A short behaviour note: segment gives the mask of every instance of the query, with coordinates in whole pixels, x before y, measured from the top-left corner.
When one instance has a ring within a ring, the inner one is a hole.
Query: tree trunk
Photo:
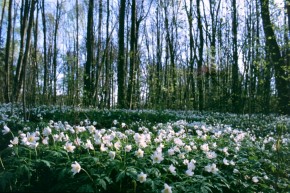
[[[4,14],[5,14],[6,0],[4,0],[2,8],[1,16],[0,23],[0,45],[2,45],[2,29]],[[9,19],[8,17],[8,21],[9,23]],[[8,10],[10,9],[9,7]],[[8,14],[9,16],[9,11]],[[10,22],[12,22],[11,20]]]
[[[61,14],[61,5],[59,1],[60,0],[57,0],[56,14],[55,19],[54,39],[53,57],[53,86],[53,101],[54,105],[56,104],[57,100],[57,57],[58,53],[57,44],[57,36],[59,25],[60,18]]]
[[[11,39],[12,21],[12,6],[13,0],[11,0],[9,1],[8,10],[8,18],[7,35],[6,39],[5,56],[5,72],[4,93],[4,98],[6,103],[9,103],[10,101],[10,79],[11,73],[9,57],[10,59],[10,43]]]
[[[46,100],[48,99],[47,94],[48,76],[48,66],[47,61],[48,63],[47,56],[47,46],[46,41],[47,43],[47,38],[46,21],[45,8],[44,1],[46,0],[42,0],[41,9],[42,18],[43,34],[43,58],[44,68],[43,85],[43,89],[42,93],[43,97],[43,102],[45,103],[49,102]]]
[[[204,48],[203,28],[201,19],[200,4],[200,0],[197,0],[197,22],[199,34],[199,44],[198,48],[199,56],[197,63],[198,70],[197,79],[198,95],[198,99],[199,109],[201,112],[204,108],[204,104],[203,87],[203,80],[202,82],[203,76],[203,72],[202,68],[203,60],[203,46]]]
[[[233,54],[232,73],[232,93],[231,97],[232,101],[232,111],[236,113],[239,112],[240,106],[240,94],[239,76],[238,57],[237,36],[237,27],[238,23],[237,19],[236,0],[233,0],[232,2],[233,14],[232,26],[232,30],[233,40],[232,38],[233,44]]]
[[[266,54],[269,55],[270,60],[270,64],[274,67],[275,75],[275,85],[277,90],[279,109],[281,113],[290,113],[290,107],[289,100],[290,102],[289,90],[290,90],[287,78],[287,71],[286,67],[284,70],[284,62],[280,52],[280,48],[277,43],[276,39],[270,18],[269,5],[269,0],[260,0],[261,6],[261,12],[263,27],[265,35],[266,42],[265,47],[266,45]]]
[[[86,41],[87,55],[87,60],[85,65],[84,80],[84,95],[83,102],[85,106],[91,105],[92,89],[92,77],[91,72],[94,59],[94,36],[93,27],[94,23],[93,16],[94,4],[94,0],[90,0],[89,3],[88,19],[87,28],[87,37]]]
[[[118,107],[121,108],[126,108],[126,95],[125,90],[126,92],[125,85],[125,56],[124,43],[125,29],[124,31],[125,23],[125,18],[126,4],[126,0],[121,0],[120,4],[119,17],[119,22],[118,41],[119,48],[118,53],[118,64],[117,68],[118,72],[117,72],[118,92]]]
[[[130,56],[129,77],[128,87],[127,98],[127,104],[128,104],[130,109],[134,108],[133,107],[133,103],[136,101],[133,101],[133,92],[134,92],[136,77],[135,79],[136,72],[135,74],[136,56],[136,14],[136,0],[132,0],[131,11],[131,18],[130,45],[130,51],[129,58]]]

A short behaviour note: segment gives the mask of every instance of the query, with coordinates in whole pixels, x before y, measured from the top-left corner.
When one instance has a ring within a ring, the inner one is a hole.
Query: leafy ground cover
[[[29,121],[21,120],[21,110],[16,106],[12,108],[9,104],[0,106],[0,125],[2,131],[0,135],[0,192],[7,192],[142,192],[252,192],[288,192],[290,188],[289,150],[290,144],[289,136],[290,118],[286,116],[270,115],[239,115],[224,113],[185,111],[123,110],[102,110],[65,107],[44,106],[30,109],[28,113]]]

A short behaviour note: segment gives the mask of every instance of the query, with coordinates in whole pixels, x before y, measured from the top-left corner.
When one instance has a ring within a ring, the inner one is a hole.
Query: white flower
[[[11,145],[17,145],[19,142],[19,138],[18,137],[14,137],[14,139],[12,140],[10,140]]]
[[[208,144],[204,144],[200,146],[200,149],[204,151],[205,152],[209,151],[209,147]]]
[[[218,156],[217,155],[215,152],[211,151],[207,152],[206,151],[206,155],[208,159],[214,159]]]
[[[89,149],[94,150],[94,146],[92,144],[90,139],[87,139],[87,143],[85,145],[86,149]]]
[[[195,165],[195,160],[191,160],[188,164],[187,166],[189,168],[187,169],[194,170],[196,166]]]
[[[185,157],[185,153],[179,153],[178,155],[179,159],[184,159]]]
[[[146,181],[147,175],[146,173],[145,175],[142,171],[139,175],[138,173],[137,180],[141,183],[142,183]]]
[[[185,144],[184,149],[187,153],[191,151],[192,151],[192,150],[191,146],[187,145],[186,146]]]
[[[79,163],[75,161],[73,164],[71,164],[72,169],[71,170],[73,173],[74,176],[75,174],[80,172],[81,168],[80,164]]]
[[[169,148],[171,149],[168,149],[168,155],[172,156],[172,154],[173,156],[175,152],[173,148]]]
[[[175,172],[176,167],[175,167],[171,164],[169,167],[169,171],[174,175],[176,175],[176,170]]]
[[[255,183],[259,182],[259,180],[257,176],[253,176],[255,177],[252,177],[252,181]]]
[[[5,135],[10,132],[10,128],[7,127],[7,125],[4,125],[2,132],[4,136]]]
[[[100,150],[103,152],[108,150],[108,147],[104,146],[106,145],[102,143],[100,147]]]
[[[114,143],[114,146],[116,150],[119,150],[120,149],[122,145],[120,141],[118,141]]]
[[[181,142],[183,141],[179,138],[174,138],[174,143],[178,146],[184,146],[184,142]]]
[[[69,152],[73,153],[75,148],[77,148],[71,144],[73,143],[71,142],[66,142],[65,147],[64,145],[64,149],[68,152]]]
[[[49,128],[48,126],[44,128],[42,133],[44,137],[45,136],[49,136],[50,135],[52,131],[50,127]]]
[[[116,154],[116,152],[112,151],[109,152],[109,157],[112,159],[114,159]]]
[[[118,122],[117,120],[113,120],[113,124],[115,125],[119,123]]]
[[[172,193],[172,187],[171,187],[167,184],[165,182],[164,187],[164,189],[160,192],[163,193]]]
[[[95,132],[96,130],[96,129],[92,124],[91,126],[87,126],[87,128],[91,134]],[[93,124],[95,125],[97,124],[94,122]],[[94,123],[95,123],[95,124],[94,124]]]
[[[267,175],[264,175],[264,179],[267,180],[269,179]]]
[[[138,151],[135,151],[135,155],[139,158],[142,158],[144,154],[144,151],[139,148]]]
[[[194,174],[194,173],[191,169],[187,169],[185,173],[187,176],[193,176]]]
[[[196,132],[198,136],[202,136],[203,132],[200,130],[196,130]]]
[[[223,162],[225,165],[229,165],[229,159],[228,161],[225,157],[223,160]]]
[[[233,173],[237,174],[238,172],[239,174],[239,170],[235,169],[234,168]]]
[[[44,145],[48,145],[49,143],[48,142],[49,138],[48,137],[44,137],[46,138],[43,138],[42,142]]]
[[[153,155],[151,155],[151,158],[153,162],[153,164],[156,163],[161,163],[161,160],[162,162],[164,158],[163,157],[162,152],[155,151]]]
[[[232,159],[230,162],[230,165],[235,165],[235,163]]]
[[[121,123],[121,127],[123,128],[127,125],[125,123]]]
[[[217,169],[216,164],[213,163],[213,164],[205,166],[204,170],[205,168],[205,171],[209,172],[214,173],[214,174],[218,172],[218,167]]]
[[[184,159],[183,162],[184,165],[188,165],[189,161],[188,159]]]
[[[132,145],[126,145],[125,148],[125,152],[130,152],[132,148]]]
[[[78,136],[74,141],[74,143],[76,146],[80,146],[83,142],[82,141]]]

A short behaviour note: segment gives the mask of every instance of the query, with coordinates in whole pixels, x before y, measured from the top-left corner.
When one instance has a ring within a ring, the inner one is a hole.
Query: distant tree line
[[[3,0],[0,4],[0,74],[1,88],[0,103],[21,102],[24,109],[41,104],[62,104],[76,106],[94,106],[100,108],[120,108],[135,109],[139,108],[162,109],[189,109],[241,113],[290,113],[290,4],[288,0],[247,0],[243,1],[229,0],[124,0],[113,1],[77,0],[72,1],[64,0],[49,1],[45,0]]]

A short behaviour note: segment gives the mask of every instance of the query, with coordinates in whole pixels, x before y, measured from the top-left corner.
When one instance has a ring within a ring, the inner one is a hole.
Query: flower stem
[[[1,167],[2,165],[3,170],[5,170],[4,163],[3,165],[2,158],[0,156]]]
[[[97,189],[97,187],[92,177],[91,176],[85,169],[81,168],[81,170],[83,170],[85,172],[92,182],[93,185],[95,189],[94,190],[95,193]]]

